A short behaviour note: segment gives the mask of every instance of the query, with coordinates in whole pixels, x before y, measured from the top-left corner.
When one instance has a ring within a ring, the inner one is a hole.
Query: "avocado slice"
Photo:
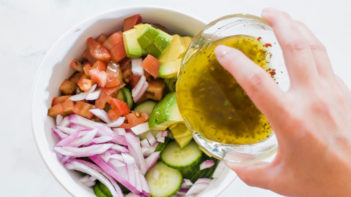
[[[171,37],[173,37],[171,45],[167,48],[165,52],[161,55],[159,59],[161,62],[161,64],[159,72],[159,76],[162,78],[169,78],[176,77],[180,68],[181,64],[181,60],[187,49],[191,41],[191,37],[182,37],[176,34]]]
[[[155,28],[148,24],[147,23],[138,37],[137,39],[140,46],[148,53],[157,58],[164,52],[171,43],[173,38],[170,35],[163,31]]]
[[[149,121],[148,121],[150,129],[155,130],[164,130],[170,126],[176,123],[183,121],[183,120],[179,111],[176,100],[176,96],[175,92],[171,93],[170,93],[163,98],[153,109],[152,113],[150,115]]]
[[[168,62],[176,60],[182,57],[181,55],[184,54],[187,47],[184,44],[183,46],[183,41],[182,37],[176,34],[171,36],[173,37],[171,44],[170,45],[160,57],[159,60],[162,62]]]
[[[146,26],[146,24],[137,24],[139,25],[135,25],[134,28],[127,31],[123,32],[123,39],[126,52],[128,58],[132,58],[139,57],[145,54],[146,54],[146,52],[140,45],[137,40],[137,39],[139,35],[143,30]]]
[[[170,129],[175,140],[181,148],[185,147],[187,145],[191,142],[192,138],[192,134],[187,128],[184,123],[179,123],[171,127],[170,128]]]
[[[177,75],[181,65],[181,59],[178,59],[173,61],[162,63],[161,63],[159,71],[159,77],[164,78],[170,78],[177,77]]]

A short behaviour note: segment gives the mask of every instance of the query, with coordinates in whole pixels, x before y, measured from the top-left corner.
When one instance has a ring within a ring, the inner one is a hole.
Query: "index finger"
[[[245,91],[250,98],[257,107],[267,118],[269,122],[280,121],[279,118],[282,118],[280,112],[284,105],[286,96],[284,92],[280,89],[267,72],[257,65],[247,57],[240,51],[236,49],[229,47],[221,45],[215,49],[216,56],[220,64],[230,73],[231,73],[236,80]]]

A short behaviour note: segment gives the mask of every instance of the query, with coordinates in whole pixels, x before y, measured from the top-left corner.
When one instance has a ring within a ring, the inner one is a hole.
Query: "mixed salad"
[[[195,142],[184,124],[178,109],[175,94],[175,83],[181,60],[192,38],[167,34],[167,29],[160,25],[142,23],[142,17],[137,14],[124,19],[123,31],[118,31],[109,35],[102,34],[96,38],[89,37],[86,41],[86,49],[80,58],[71,60],[70,66],[75,72],[67,79],[63,81],[59,88],[61,95],[53,98],[51,107],[48,111],[48,115],[56,119],[56,126],[51,130],[59,139],[54,149],[59,159],[67,169],[78,171],[85,175],[80,180],[83,184],[92,187],[97,197],[126,196],[173,196],[196,195],[208,186],[219,161],[204,154]]]

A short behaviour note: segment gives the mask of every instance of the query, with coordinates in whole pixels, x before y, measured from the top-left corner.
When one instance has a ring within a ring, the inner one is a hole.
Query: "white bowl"
[[[171,33],[177,33],[183,35],[194,35],[200,31],[205,25],[202,21],[196,18],[180,12],[163,8],[143,6],[137,7],[130,7],[111,10],[88,19],[84,21],[67,32],[57,41],[47,53],[44,59],[38,69],[35,80],[32,104],[32,122],[34,138],[44,161],[52,174],[65,189],[74,196],[78,196],[91,197],[95,196],[91,188],[86,187],[78,181],[80,174],[65,169],[63,165],[58,160],[53,149],[54,145],[58,140],[50,130],[54,125],[54,120],[46,115],[51,103],[51,99],[59,94],[58,90],[60,83],[73,72],[68,65],[72,59],[81,55],[85,47],[85,42],[87,38],[91,36],[95,37],[102,33],[110,33],[121,29],[125,17],[138,13],[142,15],[144,22],[148,22],[157,23],[163,25],[169,29]],[[235,178],[234,174],[221,163],[216,174],[216,178],[207,189],[202,192],[199,196],[215,196],[220,194]]]

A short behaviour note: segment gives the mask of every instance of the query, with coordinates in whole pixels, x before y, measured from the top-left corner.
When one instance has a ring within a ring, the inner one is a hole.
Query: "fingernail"
[[[216,57],[222,57],[226,56],[226,55],[230,50],[232,48],[222,45],[220,45],[216,47],[215,50]]]

